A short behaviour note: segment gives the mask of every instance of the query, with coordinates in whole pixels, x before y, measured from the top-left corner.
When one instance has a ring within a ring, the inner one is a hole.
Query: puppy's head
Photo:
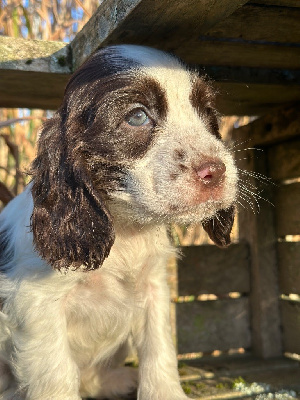
[[[219,245],[227,245],[230,241],[229,235],[232,228],[237,176],[232,156],[220,140],[213,92],[207,83],[175,58],[158,50],[137,46],[122,45],[109,47],[98,51],[74,74],[67,86],[62,105],[53,118],[46,122],[41,133],[37,156],[32,168],[34,179],[32,191],[34,202],[32,226],[36,248],[45,259],[55,268],[84,266],[87,270],[99,267],[108,254],[114,240],[113,217],[140,223],[175,222],[184,223],[201,222],[213,240]]]

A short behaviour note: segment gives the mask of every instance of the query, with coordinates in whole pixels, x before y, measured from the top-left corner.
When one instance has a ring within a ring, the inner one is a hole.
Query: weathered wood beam
[[[251,346],[250,321],[250,314],[249,299],[245,297],[235,299],[229,299],[210,301],[196,301],[176,304],[177,322],[177,345],[179,354],[202,352],[212,352],[215,350],[227,351],[231,349],[244,348],[249,349]]]
[[[287,294],[291,293],[300,295],[300,242],[279,242],[277,245],[278,258],[279,272],[279,281],[280,289],[281,293]],[[300,329],[297,331],[300,332]]]
[[[249,145],[250,147],[257,146],[259,147],[287,141],[300,136],[300,109],[299,104],[294,104],[296,105],[285,106],[268,113],[250,124],[240,127],[234,131],[234,136],[238,141],[247,140],[246,147]],[[274,179],[278,179],[278,176],[271,175]]]
[[[71,56],[69,48],[62,42],[35,40],[28,40],[20,38],[16,38],[0,36],[0,70],[17,70],[46,73],[70,73],[71,61]]]
[[[298,121],[298,137],[295,138],[295,140],[281,141],[283,142],[273,146],[268,150],[269,170],[269,176],[276,181],[288,181],[300,178],[300,120],[295,120],[294,122],[295,128]],[[299,225],[299,235],[300,233],[300,223]],[[300,277],[300,267],[299,269],[299,279]],[[298,260],[300,265],[300,256]],[[285,213],[283,209],[283,216]],[[299,285],[299,292],[300,290],[300,283]]]
[[[211,245],[191,246],[181,248],[182,257],[178,261],[178,296],[197,296],[203,293],[222,295],[232,292],[237,292],[245,294],[250,292],[250,267],[249,250],[246,243],[240,243],[238,244],[233,244],[224,250]]]
[[[258,116],[270,112],[270,109],[300,101],[300,72],[296,70],[256,68],[216,66],[204,66],[203,69],[207,75],[215,81],[215,85],[219,90],[219,94],[217,104],[219,110],[226,115],[234,114],[239,115],[253,115]]]
[[[205,32],[206,37],[207,36],[224,40],[227,38],[235,39],[237,41],[244,42],[248,41],[262,43],[294,44],[299,46],[300,38],[299,19],[300,21],[300,8],[288,7],[287,4],[283,7],[274,6],[270,5],[266,6],[263,4],[251,4],[247,3],[243,7],[239,8],[227,18],[220,21],[213,27]]]
[[[61,42],[52,42],[33,40],[18,39],[2,36],[0,39],[0,107],[22,107],[48,109],[56,109],[62,98],[65,85],[69,77],[71,70],[71,65],[70,50],[66,44]]]
[[[275,202],[274,200],[276,211],[277,209],[276,217],[276,221],[277,233],[280,238],[284,238],[288,235],[300,235],[300,213],[298,212],[300,201],[300,182],[295,182],[293,183],[279,186],[276,191]]]
[[[26,107],[55,109],[59,106],[71,69],[76,68],[97,48],[108,44],[129,42],[149,45],[172,51],[188,63],[205,66],[206,73],[214,79],[220,91],[218,106],[222,114],[261,115],[274,106],[300,101],[298,61],[300,57],[300,45],[287,43],[262,43],[260,39],[268,16],[266,8],[247,4],[239,8],[245,1],[236,1],[223,0],[216,3],[212,0],[199,1],[193,0],[182,2],[171,0],[164,2],[153,2],[153,0],[104,0],[94,15],[69,46],[56,42],[29,41],[22,39],[0,37],[0,106],[13,107]],[[290,26],[295,28],[295,17],[290,15],[290,9],[284,7],[284,18],[288,19]],[[247,17],[254,25],[256,14],[262,26],[254,26],[244,28],[243,18]],[[300,34],[287,33],[286,40],[297,39]],[[287,24],[279,22],[283,27],[280,32],[286,32]],[[278,7],[270,7],[275,17]],[[237,37],[240,28],[243,38]],[[251,11],[248,17],[245,10]]]
[[[248,41],[237,41],[227,38],[223,40],[202,35],[197,38],[191,38],[183,45],[177,48],[175,53],[187,63],[204,65],[253,68],[278,69],[294,70],[299,68],[300,50],[300,46],[284,46],[274,43],[260,43]]]
[[[300,332],[300,303],[293,303],[285,301],[282,301],[281,304],[283,324],[283,330],[284,348],[287,352],[299,354],[300,352],[299,332]]]
[[[91,53],[101,46],[114,43],[132,43],[156,46],[169,51],[174,51],[190,37],[196,36],[204,33],[218,22],[227,17],[244,4],[247,0],[220,0],[216,2],[212,0],[188,0],[181,2],[170,0],[163,2],[156,2],[152,0],[104,0],[94,15],[77,35],[71,44],[74,56],[74,64],[75,68],[82,64]]]
[[[299,86],[296,85],[288,87],[284,84],[278,85],[253,84],[228,82],[222,82],[215,85],[220,88],[220,93],[218,101],[218,108],[220,112],[226,115],[242,115],[259,116],[264,114],[277,107],[292,103],[299,102]]]
[[[253,3],[259,4],[276,6],[285,7],[300,7],[300,3],[299,0],[253,0]]]

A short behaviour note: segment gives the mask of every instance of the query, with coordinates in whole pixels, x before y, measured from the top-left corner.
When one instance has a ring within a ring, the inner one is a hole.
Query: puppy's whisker
[[[248,144],[251,139],[245,139],[247,140],[239,141],[241,140],[236,140],[232,142],[230,142],[227,144],[229,149],[233,151],[233,150],[239,146],[240,146],[246,143]]]
[[[260,151],[265,151],[262,149],[253,147],[250,147],[246,148],[234,150],[235,153],[238,152],[251,150]]]
[[[249,195],[245,194],[241,191],[239,191],[239,198],[240,198],[245,201],[248,206],[250,207],[254,214],[258,213],[257,212],[257,209],[256,204],[252,202],[251,197]],[[247,206],[243,207],[246,208],[247,208]]]
[[[254,171],[250,171],[238,168],[237,169],[240,174],[246,175],[252,177],[256,179],[262,183],[267,184],[271,184],[275,185],[275,182],[270,178],[264,175]]]

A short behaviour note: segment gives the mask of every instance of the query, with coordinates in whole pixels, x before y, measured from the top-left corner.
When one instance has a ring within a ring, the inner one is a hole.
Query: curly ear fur
[[[122,180],[122,166],[116,150],[113,146],[113,132],[109,124],[115,119],[107,105],[111,98],[106,93],[125,87],[129,80],[126,74],[112,74],[130,67],[132,63],[113,57],[114,62],[109,62],[114,51],[107,49],[95,54],[81,66],[71,78],[66,88],[62,105],[55,115],[44,124],[39,141],[37,157],[32,166],[33,183],[32,190],[34,205],[31,223],[35,246],[40,255],[56,269],[71,267],[75,269],[82,266],[87,270],[98,268],[107,256],[114,241],[114,232],[111,215],[106,205],[108,193],[119,188]],[[119,136],[114,140],[117,144]]]
[[[228,246],[231,242],[230,235],[233,225],[235,212],[235,208],[233,206],[225,210],[220,210],[215,217],[202,223],[203,227],[208,234],[210,238],[214,243],[220,247],[224,247]]]
[[[32,192],[34,203],[31,225],[36,249],[44,259],[57,270],[70,267],[76,269],[81,266],[88,270],[98,268],[107,256],[114,241],[114,231],[111,216],[105,204],[106,193],[105,188],[101,192],[94,187],[90,172],[87,167],[80,152],[76,150],[76,135],[85,131],[79,120],[75,118],[72,123],[67,124],[64,120],[65,113],[62,107],[54,116],[44,124],[39,141],[38,154],[32,166],[33,181]],[[74,133],[68,139],[67,130]],[[72,146],[67,142],[73,141]]]

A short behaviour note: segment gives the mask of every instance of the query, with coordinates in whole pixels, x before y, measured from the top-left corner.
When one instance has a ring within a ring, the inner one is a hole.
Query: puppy
[[[179,382],[176,356],[171,337],[169,322],[169,293],[166,280],[166,262],[175,252],[168,239],[166,223],[201,223],[218,246],[229,245],[237,190],[237,171],[231,154],[221,141],[214,103],[214,94],[207,82],[173,56],[157,50],[133,45],[119,45],[99,50],[72,76],[67,86],[61,108],[44,124],[40,134],[37,156],[32,165],[32,181],[22,194],[9,203],[2,213],[0,222],[1,238],[0,296],[2,305],[0,316],[0,399],[55,400],[77,400],[83,397],[102,399],[125,395],[137,388],[139,400],[186,400]],[[122,366],[126,353],[129,339],[133,340],[140,360],[138,370]]]

